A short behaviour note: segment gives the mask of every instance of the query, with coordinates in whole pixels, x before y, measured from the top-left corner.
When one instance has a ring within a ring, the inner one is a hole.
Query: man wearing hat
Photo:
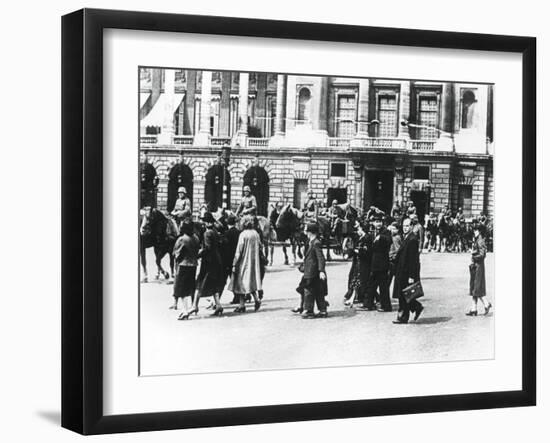
[[[317,202],[313,196],[314,194],[313,192],[310,188],[307,193],[308,198],[303,208],[306,214],[306,218],[313,219],[311,218],[316,218],[317,214]]]
[[[327,215],[331,222],[331,233],[336,234],[338,230],[339,224],[341,224],[341,220],[343,217],[343,209],[338,206],[338,202],[335,198],[332,202],[331,206],[328,210]]]
[[[318,238],[319,226],[315,223],[308,223],[306,227],[306,234],[308,238],[308,247],[304,257],[304,261],[300,269],[303,273],[298,289],[302,297],[301,307],[293,311],[298,312],[303,309],[303,318],[308,318],[319,317],[324,318],[328,316],[327,311],[327,304],[325,300],[327,293],[327,286],[325,268],[325,259],[321,247],[321,243]],[[316,304],[319,311],[317,315],[314,314],[314,304]]]
[[[191,204],[190,200],[187,196],[187,192],[185,187],[182,186],[178,188],[178,197],[171,215],[175,217],[175,218],[179,228],[183,220],[191,216]]]
[[[243,192],[244,194],[236,214],[238,216],[250,215],[255,216],[257,209],[257,204],[255,196],[251,194],[251,189],[248,185],[243,187]]]
[[[372,220],[374,231],[368,234],[370,238],[368,242],[371,246],[371,262],[370,271],[366,285],[367,292],[363,307],[367,310],[376,310],[374,302],[377,290],[379,290],[380,312],[389,312],[392,310],[389,292],[389,283],[388,279],[389,263],[389,251],[392,244],[392,238],[390,232],[383,226],[383,215],[379,213],[374,215]]]

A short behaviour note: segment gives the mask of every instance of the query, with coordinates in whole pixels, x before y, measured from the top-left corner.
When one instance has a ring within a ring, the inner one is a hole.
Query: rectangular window
[[[430,176],[430,167],[428,166],[414,166],[413,171],[413,177],[414,179],[425,180],[429,180]]]
[[[417,139],[436,139],[438,136],[438,131],[430,128],[437,128],[438,124],[438,101],[436,96],[421,96],[419,99],[419,122],[421,126],[427,126],[424,128],[420,128],[417,135]]]
[[[346,164],[344,163],[331,163],[330,176],[333,177],[346,177]]]
[[[378,115],[377,117],[379,121],[377,133],[378,137],[395,137],[397,134],[397,123],[398,119],[397,112],[397,99],[396,95],[380,95],[378,98]]]
[[[459,185],[458,190],[458,205],[463,211],[465,217],[472,217],[472,185]]]
[[[338,96],[337,111],[337,137],[346,138],[351,138],[355,136],[356,128],[355,122],[356,112],[356,101],[354,95],[342,95]]]
[[[295,179],[294,182],[294,202],[293,200],[294,207],[301,209],[305,204],[307,200],[307,195],[308,179]]]

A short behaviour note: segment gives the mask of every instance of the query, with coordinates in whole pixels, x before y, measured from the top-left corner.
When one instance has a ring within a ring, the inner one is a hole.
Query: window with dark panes
[[[346,175],[346,164],[344,163],[333,163],[331,164],[330,175],[332,177],[345,177]]]
[[[346,138],[352,138],[355,134],[356,99],[354,95],[342,95],[338,96],[337,111],[337,137]]]
[[[438,123],[438,101],[436,96],[421,96],[419,99],[419,125],[427,127],[423,128],[419,128],[419,130],[417,138],[422,139],[434,139],[438,137],[438,133],[436,130]]]
[[[395,137],[397,134],[397,100],[396,95],[380,95],[378,98],[378,119],[380,123],[378,125],[378,137]]]
[[[462,98],[461,121],[461,128],[468,129],[473,127],[474,115],[475,111],[476,101],[475,94],[470,90],[468,90],[463,93]]]
[[[463,211],[465,217],[472,217],[472,185],[459,185],[458,190],[458,205]]]
[[[414,179],[425,180],[429,180],[430,176],[430,170],[429,166],[415,166],[413,169],[413,175]]]

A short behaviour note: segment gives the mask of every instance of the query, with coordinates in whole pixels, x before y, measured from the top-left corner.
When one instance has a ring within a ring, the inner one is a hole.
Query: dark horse
[[[174,276],[174,258],[172,252],[178,235],[177,228],[174,222],[165,216],[162,212],[155,208],[144,208],[140,214],[141,218],[140,223],[140,255],[144,276],[142,281],[147,282],[148,280],[146,257],[146,248],[154,247],[155,259],[157,267],[157,280],[161,275],[168,280],[169,274],[162,268],[161,261],[166,254],[169,254],[171,275]]]
[[[297,253],[299,258],[303,258],[302,250],[301,249],[305,242],[305,234],[303,233],[302,214],[296,209],[289,204],[286,204],[281,210],[277,218],[275,225],[276,241],[282,242],[290,241],[294,262],[296,262],[296,255]],[[270,265],[273,265],[273,258],[274,246],[272,241],[270,244]],[[283,243],[283,251],[285,259],[285,265],[289,264],[286,246],[287,245]]]

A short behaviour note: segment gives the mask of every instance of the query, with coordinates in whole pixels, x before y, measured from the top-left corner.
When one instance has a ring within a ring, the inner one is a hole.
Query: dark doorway
[[[373,170],[367,170],[366,172],[364,201],[364,209],[367,210],[371,206],[375,206],[387,214],[389,214],[393,204],[393,171]]]
[[[342,204],[347,202],[347,189],[345,188],[328,188],[327,191],[327,207],[330,207],[332,204],[332,202],[335,198],[338,202],[338,204]]]
[[[294,188],[293,203],[294,207],[300,209],[304,208],[305,204],[307,200],[307,195],[308,179],[294,179]]]
[[[259,166],[251,166],[246,172],[243,178],[243,186],[250,186],[252,195],[255,196],[257,204],[257,211],[258,215],[267,216],[267,210],[269,199],[269,178],[265,169]]]
[[[193,204],[193,174],[189,166],[183,163],[178,163],[169,172],[167,204],[167,211],[170,212],[173,210],[175,203],[178,197],[177,191],[180,186],[186,187],[187,195],[191,202],[191,208]]]
[[[218,208],[222,207],[223,199],[223,188],[224,166],[217,164],[208,169],[205,179],[205,201],[208,211],[215,212]],[[227,188],[227,192],[230,199],[231,191],[230,175],[229,171],[225,171],[225,181]],[[228,209],[230,206],[230,200],[228,201]]]
[[[416,211],[418,218],[420,224],[424,225],[425,216],[429,211],[430,198],[429,197],[429,191],[410,191],[410,200],[412,200],[416,209]]]
[[[157,199],[157,188],[159,180],[155,167],[147,161],[140,164],[140,208],[147,207],[156,207]]]

